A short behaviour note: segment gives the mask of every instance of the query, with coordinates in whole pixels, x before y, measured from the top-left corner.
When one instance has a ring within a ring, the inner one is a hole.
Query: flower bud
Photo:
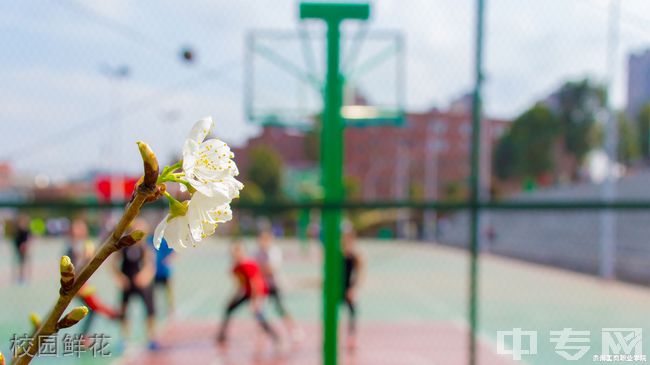
[[[152,192],[155,188],[159,172],[159,165],[156,156],[148,145],[142,141],[138,141],[137,144],[144,163],[144,173],[143,182],[139,188],[142,189],[147,189]]]
[[[121,247],[125,247],[130,246],[138,242],[144,238],[145,234],[142,230],[136,230],[122,237],[121,237],[119,241],[118,242],[118,246]]]
[[[67,256],[62,256],[60,263],[60,274],[61,278],[60,280],[61,286],[61,290],[65,291],[70,289],[74,283],[75,277],[74,266],[71,261],[71,259]]]
[[[41,323],[41,320],[39,316],[35,312],[31,312],[29,319],[35,331],[36,330],[40,327]]]
[[[86,306],[81,306],[75,308],[71,311],[62,319],[57,323],[57,328],[62,329],[70,327],[74,325],[84,318],[88,314],[89,310]]]
[[[5,365],[5,360],[4,356],[0,351],[0,365]]]

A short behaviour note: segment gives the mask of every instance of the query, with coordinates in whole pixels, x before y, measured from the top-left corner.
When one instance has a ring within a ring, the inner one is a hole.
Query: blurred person
[[[163,237],[159,249],[155,250],[155,266],[154,289],[160,287],[164,289],[167,305],[167,314],[173,314],[175,307],[174,295],[172,283],[172,270],[171,263],[175,256],[173,249],[169,248],[165,239]],[[149,235],[147,242],[153,248],[153,235]]]
[[[274,237],[272,231],[267,227],[261,227],[257,240],[258,247],[254,257],[260,269],[266,285],[268,289],[268,295],[274,303],[277,312],[282,319],[294,340],[299,340],[302,336],[301,332],[297,328],[293,319],[287,311],[282,299],[281,292],[279,285],[279,273],[282,263],[282,252],[280,248],[274,244]]]
[[[22,285],[26,283],[29,270],[29,251],[32,239],[32,235],[30,229],[30,219],[28,215],[22,213],[17,216],[14,227],[13,238],[14,246],[16,254],[16,260],[14,272],[14,278],[17,283]]]
[[[85,221],[80,218],[75,218],[70,225],[66,253],[75,267],[75,270],[78,274],[83,268],[92,258],[95,252],[95,243],[89,238],[88,227]],[[91,345],[88,339],[90,328],[97,313],[109,319],[114,320],[119,319],[119,313],[114,309],[104,304],[95,293],[96,289],[88,284],[84,284],[80,289],[76,296],[91,310],[83,321],[81,333],[84,337],[84,345],[88,347]]]
[[[281,237],[284,236],[284,229],[282,225],[283,224],[278,223],[271,225],[272,234],[277,237]]]
[[[132,296],[136,295],[140,297],[145,305],[146,313],[146,332],[149,350],[155,351],[160,348],[154,337],[155,325],[155,308],[153,294],[153,281],[155,274],[155,255],[149,245],[140,243],[136,243],[115,253],[113,263],[113,272],[117,282],[121,290],[121,309],[120,307],[122,339],[128,341],[130,333],[130,328],[127,316],[129,302]],[[140,230],[144,232],[149,232],[149,225],[142,219],[136,219],[132,225],[132,230]]]
[[[362,277],[364,264],[361,255],[356,246],[356,233],[349,223],[343,230],[342,240],[343,266],[343,299],[349,311],[347,347],[354,350],[356,344],[358,288]]]
[[[257,263],[253,260],[247,257],[245,250],[240,242],[234,242],[231,246],[231,256],[233,263],[232,273],[236,281],[236,291],[227,305],[217,337],[217,341],[222,344],[226,342],[227,338],[227,332],[231,316],[238,307],[249,301],[251,302],[251,308],[256,319],[262,329],[275,343],[279,342],[279,337],[270,325],[263,313],[263,303],[265,298],[268,294],[268,289],[261,271]]]
[[[495,228],[493,225],[489,225],[486,229],[486,234],[487,242],[491,245],[495,244],[498,237],[497,238],[497,233]],[[491,247],[487,247],[488,249]]]
[[[94,245],[92,241],[89,239],[88,228],[84,220],[80,218],[75,218],[71,223],[68,233],[69,233],[67,242],[66,254],[71,260],[77,271],[87,262],[88,258],[92,253]]]
[[[1,219],[0,231],[0,235],[3,239],[8,241],[10,237],[13,238],[13,219],[6,217],[2,216]]]

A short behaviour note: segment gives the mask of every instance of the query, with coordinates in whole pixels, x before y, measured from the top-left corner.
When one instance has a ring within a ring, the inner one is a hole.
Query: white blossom
[[[232,220],[232,212],[230,206],[232,199],[239,197],[239,193],[244,185],[235,178],[239,173],[237,167],[232,159],[234,156],[227,144],[217,139],[204,140],[213,126],[213,120],[208,117],[199,121],[194,125],[183,146],[183,159],[182,163],[183,173],[178,175],[181,182],[188,183],[193,188],[190,200],[182,203],[177,201],[168,195],[171,211],[156,228],[154,234],[154,247],[159,248],[164,236],[169,247],[173,249],[185,248],[189,245],[195,245],[214,233],[218,224]]]
[[[182,165],[186,180],[193,188],[207,196],[212,197],[220,195],[230,199],[237,197],[243,186],[233,178],[239,174],[236,164],[232,159],[234,155],[227,144],[217,139],[205,139],[214,125],[213,120],[209,117],[200,120],[194,125],[183,146],[183,161]]]

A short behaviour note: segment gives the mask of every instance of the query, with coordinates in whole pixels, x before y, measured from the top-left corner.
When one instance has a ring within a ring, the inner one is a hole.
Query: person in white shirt
[[[294,340],[299,340],[301,336],[301,332],[296,326],[292,317],[287,311],[282,298],[282,292],[279,286],[279,272],[282,265],[283,258],[281,249],[274,244],[273,234],[269,228],[262,227],[257,239],[258,247],[254,257],[259,266],[268,288],[269,299],[273,301],[277,312],[282,319],[285,325],[290,332]]]

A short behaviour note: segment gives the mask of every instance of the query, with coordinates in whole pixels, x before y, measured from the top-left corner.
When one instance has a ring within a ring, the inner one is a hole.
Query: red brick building
[[[235,154],[235,160],[244,179],[248,164],[249,152],[252,148],[259,146],[267,146],[278,152],[287,168],[299,169],[311,167],[316,164],[314,160],[308,156],[306,148],[307,141],[305,133],[292,129],[268,126],[262,128],[261,134],[248,140],[245,146],[241,147],[233,147],[232,149]]]
[[[467,108],[456,105],[446,111],[434,109],[420,113],[409,113],[405,125],[400,127],[386,126],[355,128],[347,128],[345,132],[345,175],[359,187],[353,199],[374,200],[441,198],[448,196],[452,188],[465,189],[470,170],[469,160],[471,132],[471,116]],[[276,127],[264,127],[260,135],[249,140],[245,146],[233,149],[244,181],[248,162],[248,151],[254,146],[265,145],[275,149],[289,169],[299,169],[314,168],[317,164],[308,151],[310,141],[304,132]],[[488,170],[491,162],[491,151],[496,141],[509,125],[509,121],[486,118],[483,122],[483,150],[481,154],[483,168]],[[483,177],[490,176],[483,171]]]

